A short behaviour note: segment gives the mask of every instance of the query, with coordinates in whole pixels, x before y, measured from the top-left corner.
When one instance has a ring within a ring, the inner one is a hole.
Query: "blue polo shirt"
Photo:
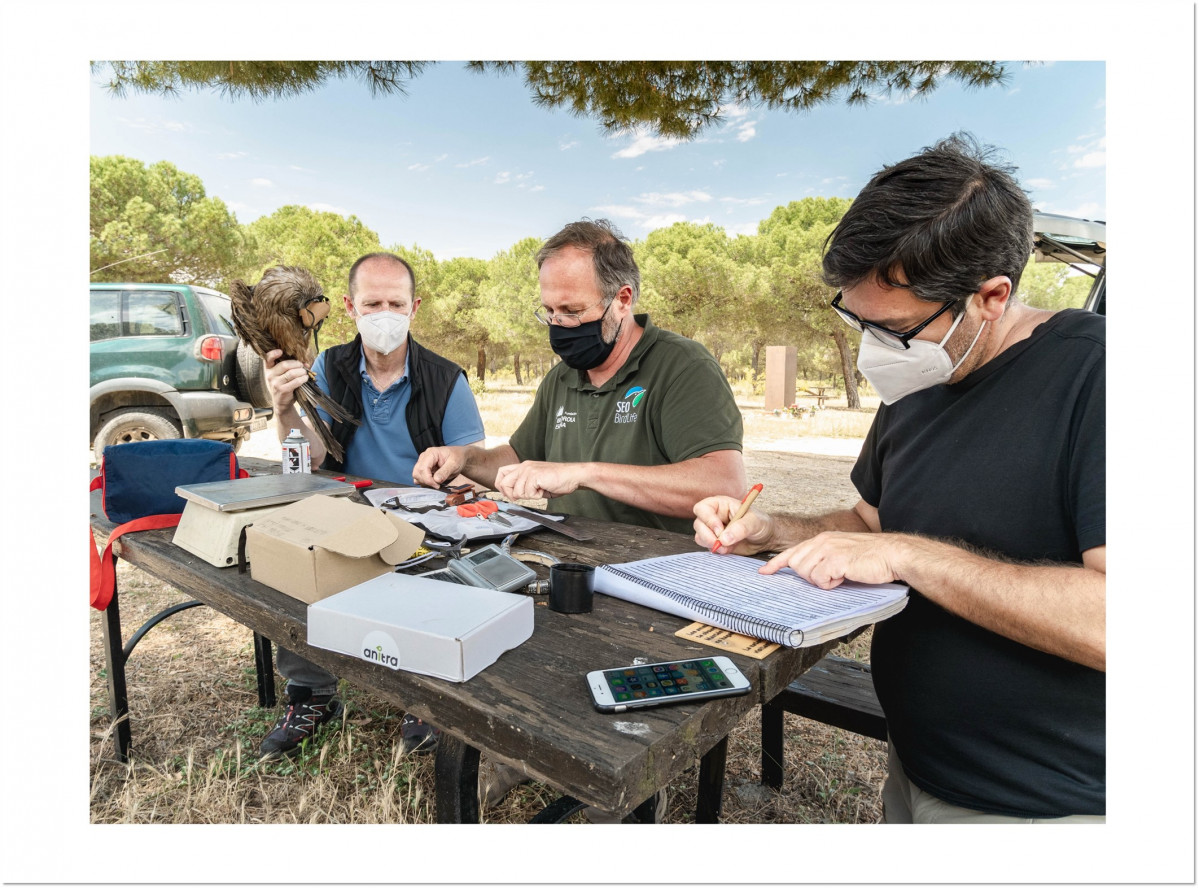
[[[360,355],[359,368],[363,409],[362,423],[354,433],[345,458],[345,469],[347,473],[408,485],[413,484],[412,473],[418,455],[406,423],[406,410],[412,393],[407,357],[402,377],[382,392],[377,391],[367,372],[364,354]],[[446,445],[462,445],[482,440],[484,436],[483,422],[466,378],[462,375],[458,377],[450,396],[441,426],[442,437]],[[313,366],[317,386],[323,391],[329,392],[325,371],[325,352],[321,352]],[[327,423],[330,418],[322,411],[318,411]]]

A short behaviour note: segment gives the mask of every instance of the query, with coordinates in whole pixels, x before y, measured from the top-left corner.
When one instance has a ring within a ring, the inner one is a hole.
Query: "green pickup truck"
[[[214,290],[193,285],[145,283],[92,283],[90,335],[90,438],[97,464],[108,445],[137,441],[185,437],[224,440],[238,448],[251,433],[265,427],[272,414],[270,394],[265,381],[261,359],[237,337],[232,325],[230,297]]]

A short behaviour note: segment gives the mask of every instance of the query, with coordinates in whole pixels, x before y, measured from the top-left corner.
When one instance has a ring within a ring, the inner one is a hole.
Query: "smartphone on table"
[[[603,712],[621,712],[630,709],[743,694],[750,691],[750,682],[730,659],[724,655],[593,671],[588,673],[587,680],[595,707]]]

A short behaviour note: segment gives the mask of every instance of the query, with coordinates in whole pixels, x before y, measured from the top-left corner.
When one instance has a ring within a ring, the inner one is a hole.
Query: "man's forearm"
[[[824,531],[868,532],[872,530],[855,509],[845,509],[816,516],[771,515],[772,528],[770,540],[758,550],[764,552],[772,552],[781,551],[811,538]]]
[[[1019,564],[1002,561],[949,543],[903,534],[893,536],[890,559],[897,577],[940,606],[969,621],[1025,645],[1101,671],[1106,669],[1106,572],[1088,566]]]
[[[518,462],[518,458],[513,448],[507,443],[490,448],[474,445],[466,445],[463,456],[464,460],[460,473],[475,483],[487,489],[494,489],[497,470],[503,466]]]
[[[705,497],[719,495],[742,497],[745,493],[746,481],[741,454],[736,451],[719,451],[679,463],[654,466],[642,466],[606,463],[579,463],[584,479],[580,485],[607,497],[650,512],[671,517],[691,518],[696,503]]]

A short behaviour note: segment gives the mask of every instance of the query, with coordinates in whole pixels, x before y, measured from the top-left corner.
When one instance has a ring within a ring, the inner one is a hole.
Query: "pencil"
[[[753,486],[747,493],[743,499],[738,509],[726,526],[730,525],[741,519],[747,514],[756,498],[762,491],[763,485],[759,483]],[[711,552],[715,554],[720,545],[719,535],[711,548]]]

